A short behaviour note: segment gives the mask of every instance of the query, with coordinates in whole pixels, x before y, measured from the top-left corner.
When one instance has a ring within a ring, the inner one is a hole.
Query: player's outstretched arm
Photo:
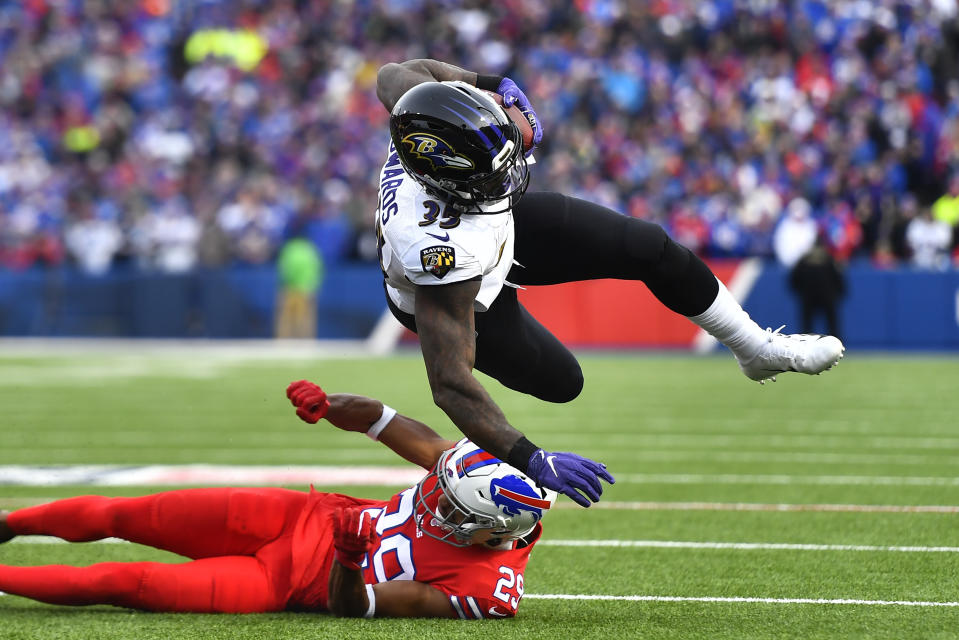
[[[365,396],[338,393],[328,394],[318,385],[304,379],[289,384],[286,395],[297,409],[296,413],[303,420],[312,424],[324,418],[341,430],[370,434],[405,459],[428,470],[436,463],[441,453],[455,445],[455,441],[445,439],[424,423],[392,411],[381,402]]]
[[[379,69],[377,77],[377,96],[388,111],[392,111],[393,107],[402,95],[412,87],[424,82],[461,80],[475,86],[477,79],[477,74],[448,63],[430,59],[415,59],[399,63],[387,63]]]
[[[349,570],[335,561],[331,570],[328,588],[330,611],[339,617],[398,617],[453,618],[458,617],[448,597],[441,591],[425,583],[408,580],[381,583],[374,585],[364,585],[361,570]],[[372,594],[373,608],[370,607]]]
[[[437,618],[454,618],[458,617],[447,595],[433,586],[419,582],[405,580],[381,583],[373,586],[376,603],[376,609],[375,616],[380,617],[414,617]]]
[[[473,303],[481,282],[476,279],[447,285],[421,286],[417,288],[415,303],[417,331],[434,401],[467,437],[486,451],[503,460],[507,460],[511,449],[524,435],[509,424],[505,416],[472,373],[476,351]]]
[[[419,286],[416,293],[415,310],[418,334],[434,401],[467,437],[486,451],[527,473],[539,484],[564,494],[582,506],[598,501],[603,491],[601,480],[611,483],[615,480],[603,464],[566,452],[547,452],[533,445],[524,435],[509,424],[504,415],[472,373],[475,360],[475,333],[473,303],[481,283],[475,279],[446,285]]]
[[[380,441],[406,460],[426,469],[431,469],[436,463],[443,452],[455,446],[456,441],[446,439],[437,434],[425,424],[401,414],[396,414],[379,437]]]

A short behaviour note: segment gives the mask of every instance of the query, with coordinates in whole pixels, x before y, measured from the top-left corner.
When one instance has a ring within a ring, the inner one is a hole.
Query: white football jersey
[[[506,283],[506,276],[513,263],[514,224],[511,211],[487,215],[479,214],[449,215],[444,202],[429,195],[424,188],[404,171],[391,143],[387,161],[380,174],[379,197],[376,218],[379,257],[390,298],[403,312],[414,314],[416,286],[440,285],[468,280],[479,276],[483,279],[473,306],[476,311],[486,311]],[[483,209],[498,210],[504,208],[502,203],[494,203]]]

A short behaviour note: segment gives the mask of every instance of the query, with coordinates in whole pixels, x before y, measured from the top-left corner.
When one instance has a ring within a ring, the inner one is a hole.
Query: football
[[[531,125],[521,110],[515,104],[509,107],[504,107],[504,111],[519,128],[522,135],[523,145],[524,151],[531,149],[533,145],[533,130]],[[501,107],[503,104],[503,99],[501,95],[494,92],[487,92]]]

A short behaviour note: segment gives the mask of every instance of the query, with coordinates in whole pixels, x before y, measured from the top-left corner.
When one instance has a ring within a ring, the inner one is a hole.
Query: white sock
[[[757,325],[735,299],[722,282],[717,280],[720,288],[715,299],[706,311],[690,319],[731,350],[739,361],[748,363],[768,340],[767,332]]]

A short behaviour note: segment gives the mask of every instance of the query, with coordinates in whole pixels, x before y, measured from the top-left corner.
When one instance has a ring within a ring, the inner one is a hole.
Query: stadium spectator
[[[296,220],[293,224],[289,239],[281,247],[277,261],[278,276],[280,285],[275,324],[275,334],[277,338],[315,338],[317,327],[317,294],[322,283],[324,267],[322,257],[315,244],[304,235],[303,222]]]
[[[283,226],[281,213],[275,203],[270,201],[261,187],[248,186],[241,188],[235,201],[228,202],[217,214],[217,222],[225,234],[230,238],[237,259],[241,262],[249,264],[263,264],[273,257],[273,238],[278,235]]]
[[[117,220],[117,213],[108,202],[103,202],[97,208],[87,195],[79,195],[73,199],[73,219],[67,222],[65,234],[65,246],[70,256],[82,271],[91,275],[102,275],[108,272],[114,259],[123,245],[123,235]]]
[[[805,333],[815,333],[816,318],[822,317],[825,321],[825,328],[830,335],[842,337],[838,305],[846,293],[845,276],[839,263],[828,250],[824,236],[820,234],[814,238],[814,244],[791,268],[789,281],[791,290],[798,296],[800,304],[801,331]]]
[[[827,203],[825,213],[822,220],[823,229],[827,236],[829,249],[835,258],[846,263],[860,247],[863,235],[862,227],[849,202],[843,199],[834,199]]]
[[[919,215],[911,220],[906,230],[905,239],[911,255],[911,264],[921,269],[934,270],[944,270],[949,266],[950,252],[952,240],[952,230],[946,222],[934,218],[928,207],[920,208]]]
[[[959,248],[959,173],[950,179],[948,191],[937,199],[932,205],[932,216],[934,220],[940,221],[949,226],[952,237],[951,246],[952,249]]]
[[[129,562],[96,564],[88,567],[48,566],[22,567],[0,565],[0,590],[53,604],[72,605],[109,604],[152,611],[243,613],[275,611],[330,611],[339,616],[372,617],[498,618],[514,616],[523,593],[523,575],[531,550],[543,531],[540,522],[556,495],[534,485],[527,477],[464,440],[458,443],[443,439],[429,427],[369,398],[345,394],[327,394],[313,382],[297,381],[286,390],[301,419],[312,424],[324,417],[341,430],[359,432],[381,441],[402,457],[431,471],[418,484],[385,501],[334,494],[269,488],[180,490],[133,498],[77,497],[0,514],[0,543],[19,535],[51,535],[75,542],[117,537],[191,557],[186,563]]]
[[[917,198],[911,194],[905,194],[898,207],[894,207],[893,218],[889,223],[888,239],[889,243],[889,249],[895,259],[901,263],[907,263],[912,257],[911,250],[907,241],[907,230],[913,219],[917,217],[919,212],[919,204]]]
[[[198,261],[198,247],[201,231],[198,219],[189,212],[183,197],[176,196],[170,198],[143,216],[140,222],[142,226],[142,241],[145,245],[141,250],[149,267],[164,273],[181,274],[194,270]]]
[[[779,223],[774,233],[773,244],[776,257],[779,263],[785,267],[792,268],[812,248],[816,241],[818,233],[818,227],[811,214],[811,205],[804,198],[796,198],[789,203],[786,208],[786,214]]]
[[[950,179],[948,191],[938,198],[932,205],[931,211],[934,219],[945,222],[951,229],[959,225],[959,174]]]
[[[16,269],[25,269],[38,264],[50,266],[62,264],[65,252],[58,222],[52,216],[41,213],[44,206],[44,199],[41,194],[32,194],[17,205],[16,209],[7,216],[0,216],[0,266]]]

